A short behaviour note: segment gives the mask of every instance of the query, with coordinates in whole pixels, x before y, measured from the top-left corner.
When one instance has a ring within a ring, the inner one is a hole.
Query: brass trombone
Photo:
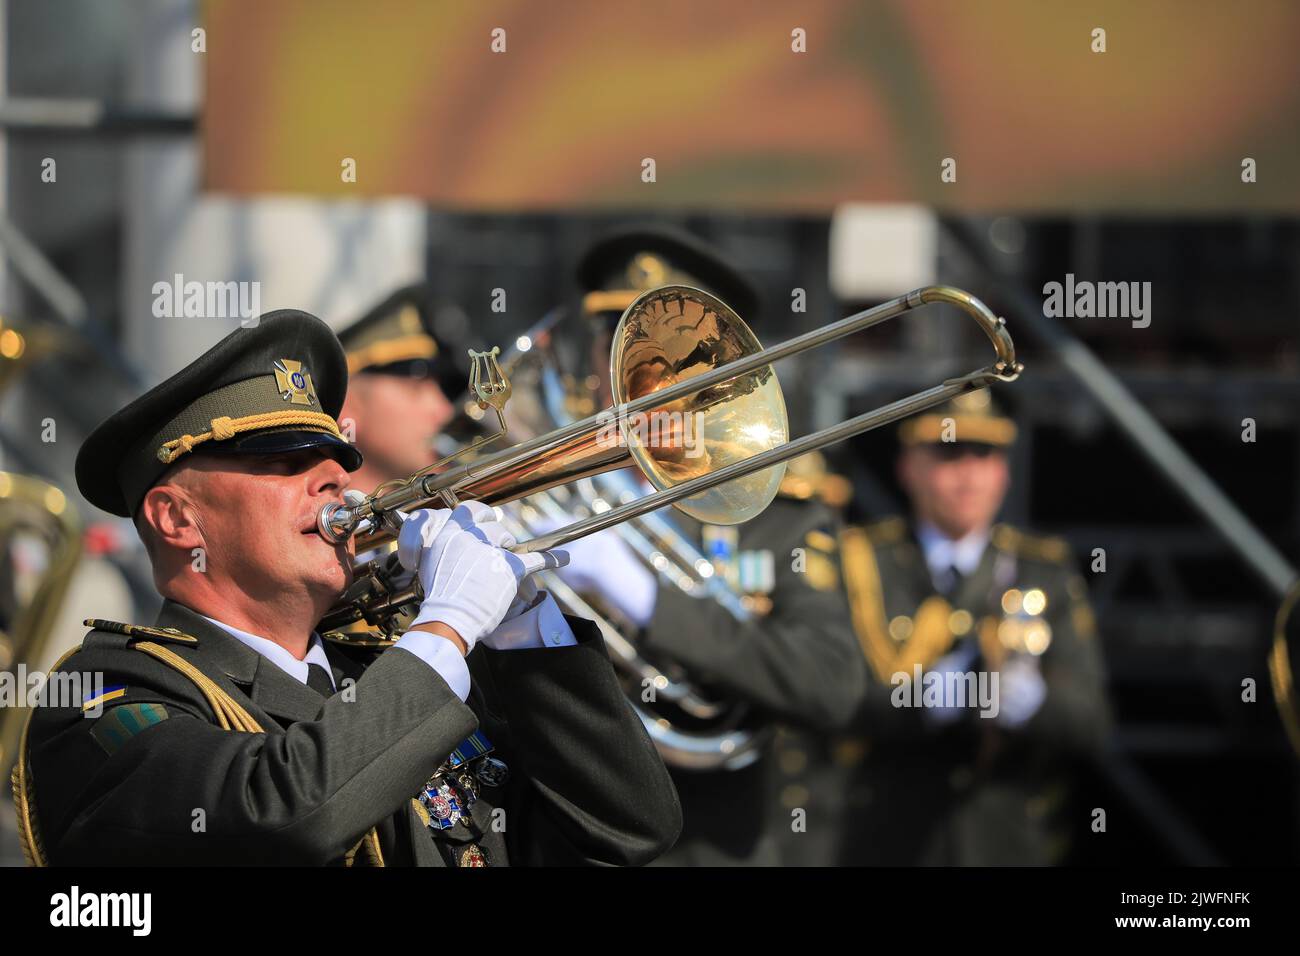
[[[394,538],[401,525],[397,511],[428,506],[450,507],[467,498],[497,505],[608,470],[636,466],[657,491],[514,546],[515,553],[544,551],[670,505],[711,524],[740,524],[762,511],[774,498],[788,460],[924,410],[963,392],[1016,379],[1022,370],[1005,323],[970,293],[949,286],[926,287],[764,350],[742,319],[726,304],[699,289],[674,284],[643,293],[624,312],[610,345],[614,407],[469,463],[444,460],[402,482],[389,483],[370,496],[351,494],[344,504],[327,504],[318,515],[318,532],[332,543],[354,537],[358,552]],[[928,304],[953,304],[975,320],[995,348],[995,363],[798,439],[788,440],[784,403],[771,363],[837,340]],[[400,574],[391,554],[359,567],[354,583],[321,623],[325,630],[365,619],[374,624],[419,597],[412,576]],[[475,353],[477,396],[482,409],[494,408],[499,422],[510,385],[492,353]],[[647,425],[664,421],[673,439],[664,443],[646,439]],[[697,456],[680,440],[698,421]]]
[[[592,621],[600,632],[632,708],[667,766],[692,770],[737,770],[759,759],[772,728],[753,724],[747,703],[719,696],[696,684],[679,666],[653,660],[635,640],[636,626],[592,596],[580,593],[555,571],[545,570],[536,573],[537,586],[549,592],[563,612]],[[567,380],[553,334],[564,313],[556,309],[522,334],[500,358],[500,368],[510,378],[514,400],[505,417],[528,438],[573,422],[573,405],[596,404]],[[712,600],[742,622],[753,617],[741,598],[720,575],[708,576],[714,565],[659,511],[610,527],[652,573],[669,585],[698,598]],[[502,524],[521,542],[567,522],[645,493],[628,469],[605,472],[528,496],[497,509]],[[457,403],[465,420],[482,421],[485,416],[472,390]],[[445,454],[462,453],[463,446],[445,433],[438,437]],[[521,392],[531,398],[520,407]]]

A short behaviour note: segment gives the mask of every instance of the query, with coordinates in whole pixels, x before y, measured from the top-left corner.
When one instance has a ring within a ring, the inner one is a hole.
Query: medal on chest
[[[494,747],[482,731],[476,731],[449,754],[447,758],[425,785],[417,798],[418,806],[424,811],[421,815],[435,836],[460,828],[467,835],[473,837],[475,841],[453,848],[452,856],[457,866],[489,866],[488,852],[476,841],[483,833],[472,816],[472,807],[478,800],[481,787],[499,787],[509,779],[507,764],[492,755]]]
[[[775,556],[771,550],[739,550],[739,529],[733,526],[706,525],[702,525],[702,539],[705,552],[714,570],[735,592],[759,602],[775,590]]]

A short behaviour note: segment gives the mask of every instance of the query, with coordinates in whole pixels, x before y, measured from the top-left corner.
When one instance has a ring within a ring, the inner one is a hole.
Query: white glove
[[[412,625],[438,621],[455,630],[470,651],[483,635],[493,632],[510,610],[527,575],[546,567],[557,567],[564,559],[563,552],[541,552],[515,556],[493,542],[509,537],[496,522],[492,508],[477,502],[466,502],[451,510],[418,510],[404,519],[398,538],[398,558],[403,567],[417,573],[425,595]]]
[[[939,706],[927,708],[925,715],[931,724],[942,725],[950,724],[961,718],[975,704],[971,701],[966,701],[966,706],[959,706],[956,701],[947,699],[947,690],[952,684],[949,679],[950,675],[963,675],[968,673],[979,652],[978,645],[973,641],[964,641],[957,648],[935,662],[928,671],[943,676],[944,700]]]
[[[627,544],[611,529],[573,541],[566,545],[570,561],[559,573],[560,578],[581,594],[593,595],[608,606],[615,609],[639,628],[646,626],[651,619],[657,601],[658,583],[656,575],[648,569]]]
[[[1047,695],[1047,688],[1036,657],[1017,653],[1000,668],[999,685],[999,709],[997,720],[1007,727],[1018,727],[1030,720],[1042,705]]]
[[[481,536],[489,544],[507,550],[517,543],[517,538],[497,519],[495,510],[478,502],[466,502],[462,507],[469,508],[475,520],[474,533]],[[539,590],[529,571],[525,571],[518,587],[516,596],[502,620],[507,621],[518,616],[538,603]],[[544,561],[543,567],[553,570],[565,566],[571,558],[567,551],[552,549],[546,552],[540,552]],[[507,561],[520,561],[514,554],[507,552]]]

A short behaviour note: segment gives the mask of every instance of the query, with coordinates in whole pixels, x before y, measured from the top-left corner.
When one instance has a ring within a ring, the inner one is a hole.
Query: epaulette
[[[191,646],[198,646],[198,639],[173,628],[166,628],[122,623],[100,619],[84,619],[83,624],[96,630],[120,634],[139,640],[148,639]]]
[[[817,451],[796,457],[788,463],[777,493],[779,497],[796,500],[819,500],[832,508],[842,508],[852,497],[852,484],[846,477],[832,473],[827,467],[825,457]]]
[[[376,632],[356,632],[332,631],[321,635],[323,639],[337,645],[345,647],[368,649],[380,649],[390,647],[396,643],[395,639],[386,638]]]
[[[1034,560],[1038,560],[1058,564],[1068,563],[1070,554],[1068,544],[1063,538],[1029,534],[1005,524],[999,524],[992,531],[992,543],[998,548]]]
[[[878,546],[896,543],[903,540],[907,534],[907,522],[899,516],[892,516],[872,523],[866,526],[865,530],[872,544]]]
[[[780,483],[777,493],[778,497],[795,500],[819,500],[831,508],[842,508],[852,498],[852,484],[847,478],[829,472],[815,477],[787,473]]]

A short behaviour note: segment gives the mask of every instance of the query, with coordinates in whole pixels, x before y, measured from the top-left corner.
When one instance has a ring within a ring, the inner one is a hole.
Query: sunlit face
[[[899,478],[912,503],[918,518],[928,521],[951,538],[958,539],[975,530],[987,527],[992,523],[1001,507],[1009,485],[1009,471],[1006,456],[1002,450],[958,445],[945,449],[938,446],[919,445],[905,449],[899,461]]]
[[[324,504],[341,501],[349,482],[349,475],[339,463],[320,449],[306,449],[277,455],[218,456],[197,454],[190,466],[200,474],[186,484],[186,493],[197,516],[208,572],[219,575],[254,600],[271,601],[304,588],[327,607],[352,580],[351,543],[329,544],[316,531],[317,513]]]
[[[433,441],[454,417],[454,407],[437,383],[428,378],[382,374],[362,373],[351,379],[346,402],[339,419],[345,426],[349,419],[353,422],[355,442],[365,458],[368,469],[390,477],[409,475],[428,465],[434,458]]]

